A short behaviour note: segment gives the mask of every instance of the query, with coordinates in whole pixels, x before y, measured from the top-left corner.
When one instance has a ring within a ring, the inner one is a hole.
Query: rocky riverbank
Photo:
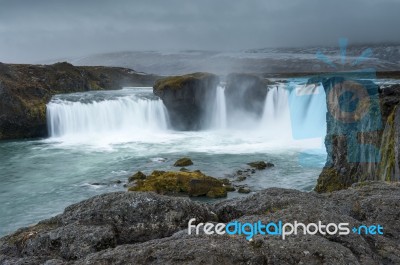
[[[59,63],[51,65],[28,65],[6,64],[0,63],[0,140],[9,139],[40,137],[47,137],[46,112],[46,105],[50,100],[53,95],[58,94],[70,93],[94,90],[111,90],[120,89],[126,86],[152,86],[157,76],[142,74],[129,69],[114,67],[98,67],[94,66],[88,67],[81,66],[77,67],[67,63]]]
[[[364,182],[342,191],[321,194],[274,188],[261,191],[243,199],[234,199],[212,204],[203,204],[184,198],[169,197],[146,192],[119,192],[100,195],[70,206],[65,209],[64,213],[31,227],[21,229],[14,233],[0,239],[0,264],[7,264],[252,264],[400,264],[400,218],[400,187],[399,183],[371,182]],[[252,241],[247,241],[243,235],[232,236],[222,235],[188,235],[187,229],[188,221],[195,217],[197,222],[228,222],[235,220],[242,222],[256,222],[260,220],[266,223],[272,221],[297,222],[349,223],[350,227],[362,225],[380,225],[384,227],[384,235],[379,235],[351,233],[347,235],[292,235],[284,240],[277,236],[264,237],[258,234]]]

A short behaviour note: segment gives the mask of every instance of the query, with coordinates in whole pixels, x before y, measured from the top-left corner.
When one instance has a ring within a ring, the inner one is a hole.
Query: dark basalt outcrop
[[[0,264],[7,264],[61,264],[233,264],[400,264],[400,221],[398,217],[400,210],[400,183],[365,182],[348,189],[326,194],[274,188],[264,190],[242,199],[229,200],[206,206],[183,198],[172,198],[151,193],[137,192],[121,192],[101,195],[68,207],[63,214],[42,222],[32,227],[20,229],[15,233],[0,239]],[[361,234],[351,232],[347,235],[331,235],[325,234],[305,235],[301,232],[297,235],[290,235],[284,241],[278,236],[268,236],[256,235],[251,242],[246,240],[244,235],[188,235],[186,228],[190,218],[196,218],[197,222],[216,221],[225,223],[236,220],[242,223],[260,221],[267,223],[274,221],[312,223],[349,223],[349,227],[364,225],[383,225],[383,235]]]
[[[44,137],[47,135],[46,116],[46,105],[50,100],[53,95],[57,94],[79,92],[93,90],[112,90],[119,89],[125,86],[152,86],[157,77],[150,75],[144,75],[129,69],[113,67],[76,67],[67,63],[59,63],[51,65],[22,65],[0,64],[0,140],[5,139],[11,139],[37,137]]]
[[[254,75],[241,73],[231,73],[226,78],[226,88],[225,92],[228,110],[227,109],[228,113],[237,112],[246,112],[257,117],[261,116],[263,112],[266,95],[268,91],[268,87],[266,87],[272,83],[267,80]]]
[[[153,91],[155,95],[159,96],[163,101],[169,113],[171,126],[175,129],[180,130],[195,130],[200,129],[203,122],[203,118],[210,105],[211,100],[215,95],[216,88],[219,82],[218,76],[208,73],[194,73],[188,75],[168,77],[159,80],[155,83]]]
[[[187,226],[187,222],[192,218],[197,218],[203,222],[214,218],[208,207],[199,204],[191,201],[178,198],[162,196],[151,193],[133,192],[118,192],[96,196],[88,200],[67,207],[63,214],[42,222],[32,227],[21,229],[15,233],[0,240],[0,264],[4,264],[6,258],[12,264],[14,259],[20,259],[33,260],[28,264],[40,264],[49,259],[74,260],[80,259],[91,253],[125,244],[131,244],[169,236]]]
[[[321,192],[333,191],[349,187],[352,183],[369,180],[375,180],[398,181],[400,174],[399,144],[400,116],[399,110],[400,92],[400,86],[396,85],[382,89],[371,81],[355,80],[356,84],[352,83],[354,79],[339,77],[331,77],[323,80],[324,89],[327,93],[328,110],[327,117],[327,132],[325,143],[328,155],[327,162],[318,180],[316,191]],[[344,97],[343,88],[352,90],[352,86],[362,92],[346,101]],[[335,99],[343,98],[339,106],[335,105]]]

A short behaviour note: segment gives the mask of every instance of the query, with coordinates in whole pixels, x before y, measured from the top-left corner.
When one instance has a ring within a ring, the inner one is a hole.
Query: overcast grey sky
[[[132,50],[172,50],[193,49],[232,50],[281,46],[336,45],[338,37],[348,37],[350,42],[381,42],[385,41],[400,42],[399,26],[400,22],[400,0],[337,0],[333,1],[317,0],[152,0],[79,0],[0,0],[0,62],[36,62],[48,59],[81,56],[96,53]]]

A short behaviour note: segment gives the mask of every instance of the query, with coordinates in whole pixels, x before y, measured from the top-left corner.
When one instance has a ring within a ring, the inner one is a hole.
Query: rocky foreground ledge
[[[274,188],[264,190],[243,199],[234,199],[212,204],[203,204],[184,198],[170,197],[144,192],[119,192],[100,195],[70,206],[65,209],[64,213],[28,228],[21,229],[13,234],[0,239],[0,264],[210,264],[400,264],[400,183],[368,182],[356,184],[346,190],[322,194],[301,192],[294,190]],[[362,225],[383,225],[384,235],[361,235],[354,233],[347,235],[306,235],[290,236],[284,240],[276,236],[266,237],[258,235],[251,241],[247,241],[244,236],[210,235],[188,235],[187,230],[188,221],[192,218],[196,218],[197,222],[228,222],[236,219],[242,222],[256,222],[260,220],[264,223],[274,221],[311,223],[321,221],[326,224],[343,222],[350,223],[350,227]]]

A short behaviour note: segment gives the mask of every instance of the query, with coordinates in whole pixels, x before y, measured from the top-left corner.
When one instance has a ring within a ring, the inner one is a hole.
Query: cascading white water
[[[216,88],[216,93],[215,100],[212,113],[211,114],[211,128],[214,129],[225,129],[227,125],[226,101],[225,96],[225,88],[221,85]]]
[[[304,85],[306,80],[295,80],[297,81],[270,86],[265,99],[263,114],[259,120],[254,120],[254,116],[248,115],[245,113],[227,113],[226,99],[223,85],[217,87],[214,101],[208,114],[209,127],[214,130],[221,130],[229,128],[229,131],[235,130],[252,132],[271,139],[278,139],[283,140],[319,138],[324,137],[326,130],[325,124],[326,102],[324,91],[322,86],[317,87]],[[228,115],[237,115],[232,118]],[[230,119],[232,122],[226,122]]]
[[[321,84],[317,85],[314,84],[310,85],[300,85],[294,82],[288,83],[288,88],[290,91],[289,100],[291,124],[293,129],[292,131],[294,139],[300,139],[324,137],[326,133],[326,115],[327,109],[325,92]]]
[[[92,142],[99,144],[144,141],[151,142],[157,140],[162,141],[174,135],[168,132],[168,113],[162,101],[154,96],[150,88],[136,88],[118,91],[100,92],[87,92],[56,96],[47,106],[47,117],[50,137],[55,138],[63,138],[63,141],[71,142]],[[323,137],[325,130],[325,120],[326,106],[324,110],[325,97],[323,93],[304,96],[304,86],[295,81],[294,83],[274,85],[270,87],[265,99],[263,115],[258,119],[246,113],[227,113],[227,107],[225,89],[223,85],[218,86],[215,92],[213,103],[206,114],[203,129],[217,130],[231,134],[236,132],[245,136],[250,134],[270,140],[277,141],[291,145],[290,140],[295,139],[306,139]],[[309,131],[303,132],[304,127]]]
[[[88,103],[84,100],[74,100],[55,98],[47,106],[47,119],[50,137],[65,137],[102,135],[111,134],[118,134],[133,135],[142,133],[147,131],[166,130],[168,126],[168,116],[165,107],[160,99],[151,99],[138,96],[133,92],[107,99],[95,100],[95,91],[92,98]],[[151,90],[147,91],[150,95]]]
[[[288,96],[288,91],[281,86],[274,87],[270,88],[266,96],[263,115],[261,121],[261,130],[270,135],[275,135],[281,138],[284,136],[288,136],[291,132],[290,117],[289,113]]]

